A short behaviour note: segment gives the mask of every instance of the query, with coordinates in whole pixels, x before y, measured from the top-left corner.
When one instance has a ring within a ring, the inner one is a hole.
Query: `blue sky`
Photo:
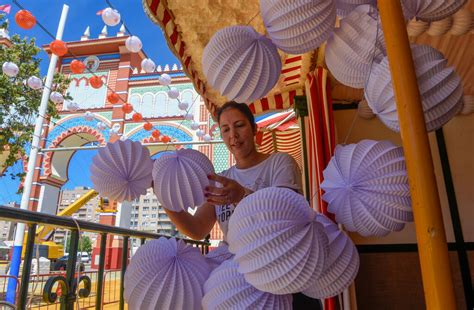
[[[97,38],[104,25],[102,18],[95,13],[109,6],[105,0],[71,0],[67,1],[49,0],[21,0],[16,2],[26,9],[33,13],[39,23],[55,36],[63,5],[66,4],[70,7],[63,36],[63,41],[78,41],[86,28],[90,25],[91,38]],[[121,13],[122,20],[133,35],[137,36],[142,40],[144,52],[158,65],[179,63],[177,59],[168,48],[160,28],[152,22],[145,14],[140,0],[110,0],[111,5]],[[76,186],[92,186],[90,179],[89,168],[92,158],[98,151],[77,151],[70,161],[69,180],[63,187],[72,189]],[[23,37],[35,37],[38,47],[50,43],[52,39],[47,32],[37,25],[30,30],[24,30],[18,27],[14,21],[15,14],[20,8],[12,1],[0,0],[0,4],[11,4],[12,8],[8,18],[10,22],[10,36],[16,33]],[[21,165],[17,164],[9,169],[6,176],[0,178],[0,205],[13,200],[20,202],[21,196],[16,194],[20,180],[12,181],[8,173],[21,171]],[[41,65],[42,76],[46,74],[49,62],[47,55],[43,51],[38,55],[42,58]],[[120,28],[120,24],[114,27],[108,27],[108,35],[113,37]]]

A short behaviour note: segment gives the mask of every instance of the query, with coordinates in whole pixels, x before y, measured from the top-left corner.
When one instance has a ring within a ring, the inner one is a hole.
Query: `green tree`
[[[19,74],[14,78],[10,78],[4,74],[0,74],[0,158],[7,158],[3,161],[0,161],[0,172],[15,163],[17,159],[25,154],[25,149],[31,142],[34,131],[34,122],[37,117],[57,117],[57,111],[55,105],[51,100],[48,104],[47,116],[38,116],[38,110],[42,95],[41,91],[32,89],[27,86],[25,81],[32,76],[40,76],[39,66],[40,60],[37,55],[41,51],[35,44],[35,39],[21,38],[17,35],[13,35],[10,39],[12,46],[0,45],[0,65],[7,61],[14,62],[19,68]],[[56,74],[53,80],[53,89],[63,94],[71,81],[61,74]],[[4,15],[0,14],[0,28],[8,29],[8,23]],[[10,177],[22,177],[24,174],[17,174]],[[72,99],[69,95],[65,95],[65,99]]]
[[[92,243],[91,239],[87,236],[83,236],[79,239],[78,252],[86,252],[90,254],[92,251]],[[70,246],[70,241],[71,239],[69,235],[66,241],[66,252],[69,253],[71,252],[69,250]]]

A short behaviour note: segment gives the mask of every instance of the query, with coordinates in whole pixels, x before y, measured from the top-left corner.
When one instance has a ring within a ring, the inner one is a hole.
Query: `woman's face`
[[[220,117],[219,127],[220,127],[221,136],[228,149],[237,159],[244,158],[253,152],[256,151],[254,141],[255,129],[245,115],[237,109],[234,108],[230,108],[223,111]]]

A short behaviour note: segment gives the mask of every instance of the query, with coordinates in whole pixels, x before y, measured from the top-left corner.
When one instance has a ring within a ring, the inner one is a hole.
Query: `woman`
[[[226,241],[229,220],[237,204],[244,198],[255,191],[268,187],[286,187],[301,193],[301,174],[295,161],[290,155],[283,153],[265,154],[257,152],[254,140],[257,131],[257,127],[252,113],[247,105],[234,102],[228,102],[221,107],[217,114],[217,120],[223,141],[228,149],[234,156],[236,164],[219,175],[209,175],[209,179],[217,182],[218,186],[209,186],[205,188],[206,203],[198,208],[194,216],[186,212],[174,212],[165,209],[171,220],[175,224],[179,231],[192,238],[199,240],[205,238],[209,233],[217,220],[224,235],[224,241]],[[293,294],[293,309],[322,309],[319,300],[312,299],[302,294]]]
[[[257,130],[254,117],[247,105],[233,102],[228,102],[221,107],[217,114],[217,120],[223,141],[228,149],[234,156],[236,165],[218,175],[214,174],[209,176],[209,179],[217,182],[216,186],[208,186],[205,190],[206,203],[198,208],[194,216],[186,212],[174,212],[166,210],[171,220],[182,233],[194,239],[200,240],[207,236],[217,220],[223,232],[225,242],[229,219],[238,203],[246,196],[257,190],[269,187],[286,187],[301,192],[301,175],[297,165],[292,157],[284,153],[265,154],[257,152],[254,140]]]

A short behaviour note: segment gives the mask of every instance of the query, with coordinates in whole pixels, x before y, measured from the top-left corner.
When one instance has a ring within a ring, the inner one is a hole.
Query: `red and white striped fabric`
[[[305,120],[306,136],[306,153],[308,167],[309,193],[310,201],[312,208],[328,216],[327,205],[322,199],[322,189],[319,187],[323,180],[323,171],[332,157],[335,146],[334,122],[328,77],[328,70],[319,67],[313,72],[309,73],[305,84],[308,107],[308,116]]]

